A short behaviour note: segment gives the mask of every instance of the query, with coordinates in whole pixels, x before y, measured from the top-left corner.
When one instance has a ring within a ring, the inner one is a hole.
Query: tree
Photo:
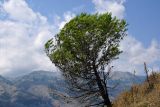
[[[119,50],[119,44],[123,37],[127,35],[126,32],[126,27],[127,25],[125,20],[121,20],[114,17],[114,19],[110,13],[100,14],[90,14],[82,13],[74,18],[62,28],[60,32],[56,35],[54,39],[50,39],[45,45],[45,50],[48,56],[53,63],[63,72],[64,76],[70,84],[72,86],[72,90],[78,91],[80,93],[76,96],[79,98],[81,97],[84,101],[90,100],[90,101],[101,97],[102,102],[97,101],[98,105],[99,104],[107,105],[107,107],[111,107],[112,106],[111,102],[109,98],[107,81],[110,69],[106,74],[105,69],[108,65],[112,61],[118,58],[118,56],[122,51]]]

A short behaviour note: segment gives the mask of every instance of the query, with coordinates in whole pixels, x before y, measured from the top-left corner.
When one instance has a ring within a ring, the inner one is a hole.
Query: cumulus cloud
[[[8,0],[1,4],[1,9],[5,15],[4,17],[6,17],[4,19],[0,19],[0,67],[0,74],[8,74],[12,72],[16,72],[20,71],[19,73],[26,71],[30,72],[30,71],[38,69],[49,70],[54,69],[54,67],[46,56],[44,52],[44,48],[43,47],[45,42],[52,37],[53,37],[54,33],[54,27],[49,24],[46,17],[41,15],[40,13],[36,12],[33,11],[24,0]]]
[[[143,69],[143,63],[146,62],[149,66],[150,70],[152,67],[154,70],[158,70],[159,68],[158,66],[157,68],[157,63],[160,63],[160,43],[159,43],[155,40],[151,40],[151,42],[150,46],[146,47],[145,47],[141,41],[135,40],[137,39],[130,35],[129,35],[121,42],[120,47],[120,48],[123,52],[120,56],[118,60],[117,60],[112,63],[115,67],[115,70],[122,71],[127,71],[132,72],[135,70],[139,71],[136,73],[141,74],[142,74],[144,70]],[[110,12],[111,12],[113,16],[116,16],[121,19],[124,18],[125,14],[125,9],[124,2],[125,4],[126,0],[92,0],[92,1],[95,6],[95,12],[101,13]]]
[[[61,29],[63,28],[66,23],[70,21],[70,20],[76,16],[73,12],[69,11],[68,11],[63,14],[63,18],[59,17],[61,16],[55,15],[54,19],[55,21],[54,20],[55,24],[55,26],[56,24],[58,28]]]
[[[128,36],[122,41],[120,45],[120,49],[124,51],[123,52],[120,56],[120,59],[114,62],[113,65],[115,65],[116,69],[122,71],[126,71],[133,72],[134,70],[139,71],[136,73],[141,74],[142,74],[144,70],[143,69],[143,63],[145,62],[149,65],[149,69],[151,64],[152,65],[151,69],[152,67],[155,71],[156,70],[158,69],[157,64],[157,62],[160,62],[160,47],[159,43],[155,40],[152,40],[151,44],[147,47],[144,46],[141,42],[137,40],[133,37],[132,36]]]
[[[76,15],[70,11],[64,13],[62,17],[56,15],[53,20],[55,20],[53,24],[48,23],[47,18],[39,13],[32,10],[28,5],[25,0],[8,0],[4,2],[0,2],[0,59],[0,74],[16,74],[40,69],[45,70],[56,70],[56,69],[45,54],[44,49],[44,43],[49,39],[53,37],[59,30],[63,28],[64,25],[72,19]],[[139,73],[143,72],[143,61],[150,65],[155,69],[159,69],[157,66],[160,61],[160,43],[153,39],[149,47],[144,47],[143,43],[137,40],[131,36],[127,36],[121,43],[120,48],[124,52],[120,55],[120,59],[113,62],[116,70],[123,71],[129,71],[131,72],[138,69]],[[95,11],[101,13],[107,12],[112,12],[113,15],[120,18],[124,18],[125,10],[124,4],[126,0],[91,0],[95,5]]]
[[[12,19],[19,21],[25,21],[29,22],[34,21],[38,18],[36,16],[38,15],[36,14],[32,11],[33,10],[29,8],[27,4],[24,0],[9,0],[9,2],[5,2],[3,5],[3,7],[6,12],[7,14],[8,12],[9,17]]]
[[[99,13],[111,12],[113,16],[117,16],[119,18],[124,18],[125,9],[124,2],[125,4],[125,0],[92,0],[93,4],[94,2],[95,7],[95,11]]]
[[[54,37],[55,34],[68,22],[75,16],[75,14],[71,12],[65,12],[63,16],[64,18],[58,17],[60,16],[55,16],[54,20],[55,20],[53,25],[49,24],[46,17],[42,15],[38,12],[33,11],[28,5],[25,0],[8,0],[3,2],[0,2],[0,8],[2,18],[0,18],[0,60],[0,74],[8,75],[9,74],[15,74],[19,73],[20,74],[26,72],[30,72],[34,70],[56,70],[55,66],[53,65],[49,59],[45,54],[44,49],[44,45],[47,40]]]

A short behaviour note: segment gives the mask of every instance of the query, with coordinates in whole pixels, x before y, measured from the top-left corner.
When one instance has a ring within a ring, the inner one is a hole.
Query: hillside
[[[40,71],[36,71],[13,79],[12,80],[8,80],[0,75],[0,107],[60,107],[74,107],[78,107],[77,104],[80,107],[86,107],[83,105],[78,103],[75,99],[71,98],[70,97],[72,92],[67,88],[67,84],[63,78],[60,74],[56,72]],[[128,90],[133,83],[133,82],[137,83],[141,83],[144,79],[144,77],[142,76],[134,76],[133,74],[126,72],[122,72],[118,71],[112,73],[112,79],[108,82],[111,87],[118,83],[117,87],[113,89],[109,90],[109,92],[111,99],[113,99],[118,95],[125,90]],[[133,81],[133,79],[135,79],[138,81]]]
[[[149,80],[149,84],[146,80],[144,83],[137,85],[133,85],[130,90],[130,91],[123,92],[123,93],[118,96],[118,97],[114,102],[114,107],[160,107],[160,73],[152,73],[154,74],[150,75]]]
[[[130,88],[133,84],[137,84],[142,83],[145,79],[145,77],[144,76],[134,75],[132,73],[128,72],[114,71],[115,72],[111,72],[111,80],[108,81],[108,83],[110,86],[111,87],[116,87],[114,88],[108,88],[109,92],[109,93],[111,100],[114,100],[117,96],[118,95],[122,92],[126,90],[129,90]]]
[[[1,76],[0,77],[0,107],[60,107],[74,107],[74,104],[78,103],[73,99],[71,99],[67,98],[69,92],[66,87],[65,82],[60,76],[60,75],[54,72],[40,71],[36,71],[29,74],[13,79],[10,81]]]

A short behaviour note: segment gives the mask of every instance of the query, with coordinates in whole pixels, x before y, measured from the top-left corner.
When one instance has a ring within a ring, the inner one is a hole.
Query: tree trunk
[[[104,100],[104,105],[106,105],[108,107],[112,107],[112,105],[110,101],[109,97],[106,97]]]
[[[112,107],[112,106],[111,102],[109,98],[108,91],[106,91],[104,102],[104,105],[107,105],[107,107]]]
[[[110,101],[108,93],[108,90],[106,89],[105,88],[102,84],[101,79],[98,73],[97,72],[96,68],[94,66],[93,69],[94,67],[94,72],[96,77],[96,81],[100,91],[100,93],[104,101],[104,105],[106,105],[108,107],[112,107],[111,101]]]

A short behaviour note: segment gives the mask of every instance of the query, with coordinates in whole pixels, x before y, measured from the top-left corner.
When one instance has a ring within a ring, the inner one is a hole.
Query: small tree
[[[126,34],[126,28],[127,24],[126,24],[125,20],[120,20],[115,17],[113,18],[110,13],[100,14],[95,14],[91,15],[91,14],[82,13],[74,18],[62,28],[58,35],[56,35],[54,39],[49,40],[45,45],[46,52],[51,61],[61,70],[66,78],[72,86],[72,89],[77,91],[79,92],[78,97],[82,97],[85,101],[93,99],[97,97],[101,97],[103,99],[100,103],[104,105],[107,105],[107,107],[111,107],[112,106],[109,97],[107,86],[108,73],[105,73],[105,69],[108,64],[115,59],[119,58],[117,57],[121,52],[119,49],[119,44],[120,42]]]

